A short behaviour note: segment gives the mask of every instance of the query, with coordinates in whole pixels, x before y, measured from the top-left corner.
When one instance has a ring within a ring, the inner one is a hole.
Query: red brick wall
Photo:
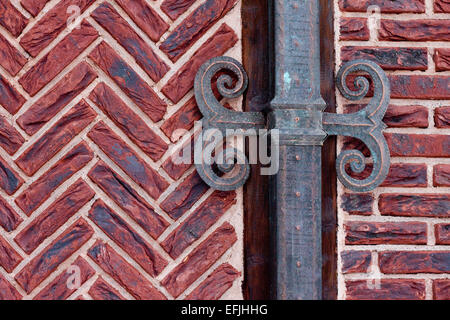
[[[242,275],[242,192],[213,192],[201,180],[192,166],[174,164],[169,156],[190,139],[178,140],[175,129],[192,130],[194,121],[201,118],[192,93],[194,74],[207,59],[224,54],[240,59],[240,1],[234,0],[10,0],[1,0],[0,9],[0,299],[169,299],[178,298],[201,299],[240,298]],[[76,265],[81,272],[81,288],[67,287],[72,275],[65,271]],[[72,24],[66,24],[72,20],[76,8],[82,16]]]
[[[390,173],[384,184],[373,192],[365,194],[356,194],[339,186],[339,298],[344,299],[450,299],[450,97],[450,2],[446,0],[335,0],[336,10],[336,42],[337,64],[354,59],[370,59],[381,65],[388,75],[392,85],[392,101],[384,120],[389,127],[385,134],[390,147],[392,162]],[[378,30],[370,21],[371,14],[366,11],[370,5],[377,5],[381,10]],[[340,112],[349,112],[359,107],[350,104],[338,96]],[[359,141],[342,139],[341,148],[354,147],[365,150]]]

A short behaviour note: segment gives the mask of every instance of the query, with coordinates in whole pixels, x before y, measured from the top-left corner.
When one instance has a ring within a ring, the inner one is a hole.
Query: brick
[[[99,277],[91,287],[88,292],[91,297],[95,300],[126,300],[121,294],[110,285],[101,277]]]
[[[450,224],[436,224],[435,226],[435,230],[436,244],[441,245],[449,245],[450,243]]]
[[[448,106],[446,107],[440,107],[435,109],[434,119],[435,125],[438,128],[450,128],[450,107]]]
[[[25,140],[22,136],[8,121],[4,116],[0,116],[0,146],[10,155],[15,154],[20,147],[21,147]]]
[[[235,5],[237,1],[235,0],[206,0],[206,2],[201,5],[196,9],[180,24],[174,30],[161,45],[160,49],[167,54],[170,59],[174,62],[178,60],[212,25],[228,13]]]
[[[388,251],[379,253],[379,263],[381,272],[387,274],[405,274],[428,273],[450,273],[450,251],[405,251],[395,252]]]
[[[352,194],[346,193],[341,196],[341,208],[347,212],[352,215],[372,215],[373,209],[374,198],[372,194]]]
[[[441,100],[450,99],[450,90],[447,89],[450,85],[450,78],[447,76],[431,76],[409,75],[391,75],[388,77],[391,84],[391,98],[400,99],[420,99]]]
[[[168,291],[172,296],[177,297],[185,290],[202,274],[207,270],[236,242],[237,238],[234,228],[230,224],[226,222],[216,230],[193,251],[172,271],[163,279],[161,283]]]
[[[158,13],[154,10],[143,0],[117,0],[117,2],[122,8],[143,31],[149,36],[152,41],[157,42],[165,32],[169,29],[169,25],[160,17]]]
[[[434,12],[439,13],[450,13],[450,2],[447,0],[434,0]]]
[[[340,18],[340,40],[343,41],[357,40],[362,41],[370,39],[370,31],[369,31],[367,19],[363,18]]]
[[[10,232],[16,229],[17,227],[23,220],[16,212],[7,202],[6,200],[1,197],[0,198],[0,225],[6,232]]]
[[[391,154],[394,157],[425,157],[429,158],[436,157],[442,157],[446,158],[450,157],[450,135],[424,134],[407,134],[387,133],[385,136],[388,143]]]
[[[162,167],[164,170],[172,179],[177,180],[181,178],[185,172],[191,168],[194,161],[194,136],[178,148],[174,150],[170,157],[163,163]],[[174,161],[174,157],[179,159],[183,159],[189,156],[191,157],[191,161],[188,163]]]
[[[439,20],[427,19],[417,19],[415,20],[381,20],[379,35],[379,40],[386,41],[450,41],[450,34],[448,31],[450,28],[450,21],[446,19]]]
[[[0,4],[0,24],[11,33],[14,37],[18,37],[26,26],[28,21],[9,1],[2,1]]]
[[[89,218],[104,232],[124,250],[147,272],[152,276],[157,276],[167,265],[167,261],[157,252],[131,227],[118,215],[114,212],[101,200],[97,200],[94,204],[89,212]]]
[[[104,28],[127,50],[150,77],[153,81],[157,82],[166,74],[169,69],[167,65],[159,58],[149,46],[114,9],[111,4],[104,2],[90,15]]]
[[[0,35],[0,65],[8,72],[14,77],[22,68],[26,64],[27,60],[6,38]]]
[[[93,158],[93,154],[85,142],[82,142],[72,149],[38,179],[34,182],[15,199],[16,203],[28,216],[46,200],[49,198],[53,191],[82,168]]]
[[[76,251],[92,236],[93,232],[92,228],[87,223],[84,219],[80,219],[59,236],[38,255],[29,262],[15,277],[16,280],[27,293],[29,293],[33,290],[64,261]]]
[[[66,269],[59,275],[42,290],[32,299],[35,300],[65,300],[77,290],[75,289],[69,288],[68,284],[71,279],[72,273],[70,269]],[[69,266],[78,267],[80,271],[80,284],[83,284],[95,274],[95,270],[87,263],[85,259],[79,257]]]
[[[440,165],[438,165],[434,166],[433,175],[433,185],[436,187],[450,187],[450,165],[444,164]]]
[[[102,42],[91,53],[89,57],[107,74],[112,78],[115,82],[136,105],[155,122],[162,120],[168,106],[162,101],[145,81],[106,43]]]
[[[56,45],[51,51],[42,58],[27,72],[19,79],[19,82],[28,93],[33,96],[38,92],[53,79],[79,55],[98,37],[97,31],[88,22],[83,21],[80,28],[76,28]]]
[[[422,280],[396,279],[383,279],[379,281],[380,289],[375,288],[376,284],[373,280],[368,280],[346,281],[346,299],[349,300],[424,300],[426,295],[425,282]]]
[[[78,65],[54,86],[25,112],[17,119],[17,123],[27,134],[32,135],[34,134],[49,121],[71,101],[77,96],[93,81],[97,78],[97,75],[91,67],[87,63],[83,62]]]
[[[166,300],[166,297],[155,288],[153,286],[150,282],[146,280],[142,274],[126,261],[115,251],[107,244],[99,240],[88,250],[88,255],[107,273],[122,286],[135,298],[139,300]]]
[[[189,9],[189,7],[197,0],[165,0],[161,5],[161,10],[165,13],[173,20],[175,20],[181,15]]]
[[[13,194],[20,188],[24,181],[23,180],[15,170],[13,170],[0,156],[0,188],[2,188],[8,195],[12,195]]]
[[[372,256],[370,251],[350,251],[349,250],[341,252],[342,266],[342,273],[346,274],[357,273],[367,273],[372,260]]]
[[[102,111],[140,148],[151,158],[155,161],[158,161],[164,154],[167,150],[168,146],[163,139],[151,130],[144,121],[133,111],[115,94],[113,90],[103,83],[100,83],[92,92],[89,97],[93,102],[97,104]]]
[[[9,280],[5,279],[0,273],[0,300],[21,300],[22,296],[8,281]]]
[[[435,217],[446,218],[450,217],[450,196],[447,194],[382,194],[379,199],[379,208],[382,215],[404,216],[417,217]]]
[[[367,59],[376,63],[386,70],[428,70],[428,53],[427,48],[390,48],[368,47],[359,47],[349,46],[341,48],[341,58],[343,62],[353,61],[359,59]]]
[[[223,24],[214,35],[209,38],[177,72],[166,84],[161,91],[173,102],[176,103],[180,101],[193,87],[196,74],[201,65],[208,60],[214,57],[223,55],[227,51],[235,45],[238,40],[236,33],[228,25]]]
[[[22,106],[25,102],[25,98],[2,76],[0,74],[0,105],[12,115],[16,114],[17,112]]]
[[[33,17],[37,16],[39,12],[43,9],[47,2],[51,1],[49,0],[20,0],[22,7],[26,9]]]
[[[438,279],[433,281],[433,296],[435,300],[450,300],[450,279]]]
[[[238,271],[230,265],[226,263],[221,265],[216,269],[195,289],[187,296],[186,300],[217,300],[230,288],[231,288],[234,282],[240,275]]]
[[[187,177],[160,205],[161,209],[162,209],[173,219],[177,220],[183,215],[209,190],[209,186],[205,184],[199,175],[195,171]]]
[[[345,225],[345,240],[347,245],[360,245],[383,244],[427,244],[427,224],[418,222],[355,222],[347,222]]]
[[[339,0],[339,6],[342,11],[353,12],[367,12],[370,6],[375,6],[379,7],[382,13],[425,13],[425,4],[424,0],[394,0],[396,1],[388,0]]]
[[[192,215],[191,215],[163,241],[162,240],[161,245],[170,256],[175,259],[181,254],[193,243],[197,240],[215,223],[216,223],[223,214],[236,203],[236,192],[226,192],[216,191],[196,209]]]
[[[58,121],[39,139],[31,146],[14,162],[29,176],[33,175],[38,170],[70,141],[95,119],[96,114],[83,100],[71,109]]]
[[[67,9],[71,6],[78,6],[80,10],[80,14],[84,12],[86,8],[92,4],[96,0],[66,0],[58,3],[51,9],[21,38],[20,43],[23,48],[32,56],[35,57],[57,37],[61,31],[67,27],[67,22],[73,14],[73,12]]]
[[[73,216],[88,202],[94,197],[95,193],[82,179],[79,179],[55,200],[50,206],[15,237],[15,241],[27,254],[31,254],[42,242],[50,236]]]
[[[161,129],[172,142],[176,142],[180,139],[183,132],[191,130],[194,126],[194,122],[199,120],[203,117],[198,107],[196,102],[195,97],[190,99],[178,110],[168,119],[165,121],[161,127]]]
[[[446,49],[442,48],[443,49],[435,49],[435,52],[433,58],[435,63],[436,71],[440,72],[443,71],[450,71],[450,49]],[[449,6],[450,8],[450,3]]]
[[[0,266],[4,268],[8,273],[11,273],[14,269],[23,259],[17,251],[13,248],[11,246],[7,241],[7,240],[0,236]]]
[[[115,172],[104,163],[101,161],[92,168],[88,175],[105,193],[151,236],[156,240],[169,225],[167,221],[155,212],[153,207],[148,204],[138,193],[134,191],[132,187],[128,184]]]

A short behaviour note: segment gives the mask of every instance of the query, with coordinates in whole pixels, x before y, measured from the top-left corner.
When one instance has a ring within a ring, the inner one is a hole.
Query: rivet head
[[[300,120],[299,116],[298,118],[297,116],[295,119],[295,122],[299,122]]]
[[[296,192],[296,196],[299,197],[300,197],[301,193],[300,192]]]

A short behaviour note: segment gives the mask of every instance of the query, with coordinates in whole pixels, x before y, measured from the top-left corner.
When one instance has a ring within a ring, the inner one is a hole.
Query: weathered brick
[[[101,277],[99,277],[91,287],[88,292],[91,297],[95,300],[125,300],[125,298],[116,290],[110,285]]]
[[[343,62],[353,61],[359,59],[365,59],[373,61],[381,66],[384,70],[427,70],[428,66],[428,53],[426,48],[397,48],[363,47],[358,47],[350,46],[341,48],[341,58]]]
[[[96,166],[92,168],[88,175],[101,189],[151,236],[156,240],[169,225],[167,221],[155,212],[153,208],[127,183],[116,173],[104,163],[101,160]]]
[[[450,2],[447,0],[434,0],[434,11],[437,13],[450,13]]]
[[[5,231],[10,232],[16,229],[17,227],[23,220],[16,212],[6,201],[3,197],[0,197],[0,225]]]
[[[0,24],[10,32],[14,37],[18,37],[26,26],[28,21],[9,1],[2,1],[0,4]]]
[[[133,111],[115,94],[113,90],[103,83],[100,83],[92,92],[89,98],[98,105],[103,112],[139,147],[151,158],[155,161],[159,160],[167,150],[168,146],[163,139],[151,130],[144,121]]]
[[[59,236],[38,255],[31,260],[15,277],[16,280],[28,294],[33,290],[64,261],[84,244],[92,236],[93,232],[92,228],[87,223],[84,219],[80,219]]]
[[[58,3],[40,19],[38,23],[33,26],[20,40],[21,45],[31,56],[35,57],[56,38],[61,31],[67,26],[67,22],[73,13],[73,12],[67,9],[71,6],[78,6],[80,13],[84,12],[87,7],[92,4],[96,0],[66,0]]]
[[[236,242],[237,238],[234,228],[230,224],[226,222],[216,230],[193,251],[172,271],[162,280],[161,284],[167,289],[169,293],[175,297],[177,297],[185,290],[202,274],[207,270]]]
[[[23,296],[11,285],[7,279],[5,279],[0,273],[0,300],[20,300]]]
[[[393,251],[387,251],[379,253],[379,263],[381,272],[388,274],[404,274],[427,273],[450,273],[450,251],[401,251],[397,252]]]
[[[167,174],[173,179],[176,180],[180,179],[185,172],[191,167],[194,159],[194,142],[195,140],[193,135],[190,140],[189,140],[183,144],[172,153],[163,164],[162,167]],[[179,159],[183,159],[189,156],[191,157],[191,161],[189,163],[185,163],[182,161],[178,161]],[[177,161],[173,161],[176,157]]]
[[[438,279],[433,281],[433,296],[435,300],[450,300],[450,279]],[[449,7],[449,11],[450,13],[450,9]]]
[[[22,106],[26,100],[4,77],[0,75],[0,105],[10,113],[14,115]]]
[[[93,69],[86,63],[82,62],[71,71],[34,104],[16,120],[19,125],[27,134],[32,135],[34,134],[51,119],[71,101],[87,87],[97,76]]]
[[[450,106],[445,106],[447,107],[440,107],[435,109],[434,119],[435,125],[438,128],[450,128]]]
[[[345,240],[347,245],[357,245],[380,244],[427,244],[427,224],[419,222],[347,222],[345,225]]]
[[[111,77],[115,82],[130,98],[137,106],[155,122],[161,121],[166,111],[167,106],[164,101],[161,100],[147,83],[105,42],[103,42],[92,51],[89,57],[99,65],[101,69]]]
[[[0,266],[4,268],[8,273],[11,273],[14,269],[23,259],[19,254],[4,238],[0,236]]]
[[[25,140],[22,136],[8,121],[4,116],[0,116],[0,145],[8,154],[13,155],[21,147]]]
[[[235,5],[237,1],[235,0],[206,0],[206,2],[201,5],[195,10],[179,25],[175,29],[160,46],[161,50],[166,53],[173,62],[177,61],[212,25],[228,13]]]
[[[424,300],[426,295],[425,281],[421,280],[397,279],[383,279],[378,282],[380,286],[379,288],[376,287],[377,283],[374,283],[378,280],[368,280],[346,281],[346,299],[349,300]]]
[[[446,19],[417,19],[415,20],[381,20],[379,35],[379,39],[385,41],[450,41],[450,34],[448,31],[450,28],[450,21]]]
[[[450,195],[446,194],[382,194],[379,199],[379,206],[380,212],[384,215],[402,216],[421,217],[439,217],[446,218],[450,217]]]
[[[436,187],[450,187],[450,165],[444,164],[440,165],[438,165],[434,166],[433,175],[433,185]]]
[[[442,48],[443,49],[435,49],[435,52],[433,58],[435,63],[436,71],[440,72],[443,71],[450,71],[450,49],[446,49]],[[449,6],[450,8],[450,3]]]
[[[162,131],[170,138],[172,142],[175,142],[182,137],[181,134],[193,128],[194,122],[199,120],[203,117],[198,107],[194,96],[177,111],[168,119],[165,121],[161,127],[161,131]]]
[[[341,18],[340,23],[340,40],[342,41],[357,40],[362,41],[370,39],[370,31],[369,31],[367,19],[363,18]]]
[[[391,75],[388,77],[391,84],[391,98],[400,99],[420,99],[441,100],[450,99],[450,90],[448,90],[450,83],[450,77],[446,76],[432,76],[410,75]]]
[[[166,297],[161,293],[137,270],[108,245],[100,240],[99,240],[88,250],[88,255],[107,273],[130,293],[135,298],[139,300],[166,300]]]
[[[96,114],[83,100],[70,110],[58,121],[39,139],[24,152],[15,162],[27,175],[31,176],[58,152],[90,123],[94,120]]]
[[[355,273],[366,273],[372,260],[372,256],[370,251],[350,251],[349,250],[341,252],[342,266],[342,273],[346,274]]]
[[[367,12],[370,6],[376,6],[380,9],[382,13],[425,13],[425,1],[423,0],[361,0],[339,0],[339,6],[342,11],[355,12]]]
[[[109,128],[102,122],[98,122],[88,134],[89,138],[95,142],[115,163],[141,187],[145,190],[156,200],[161,194],[169,185],[158,173],[150,167],[127,145]]]
[[[186,298],[186,300],[217,300],[232,286],[234,282],[240,275],[240,274],[234,267],[227,263],[221,265],[216,269],[195,289]]]
[[[22,7],[26,9],[33,17],[37,16],[39,12],[43,9],[47,2],[51,1],[49,0],[20,0]]]
[[[23,180],[15,170],[13,170],[0,156],[0,186],[8,195],[12,195],[13,194],[20,188],[24,181]]]
[[[411,134],[387,133],[385,136],[388,143],[391,154],[392,157],[443,157],[447,158],[450,157],[450,135],[424,134]]]
[[[53,79],[94,41],[98,36],[96,29],[91,26],[88,22],[83,21],[80,28],[76,28],[62,40],[47,54],[42,58],[27,72],[19,79],[19,82],[28,93],[33,96],[43,88],[48,83]]]
[[[13,76],[14,76],[20,71],[27,61],[27,59],[4,37],[0,33],[0,65]]]
[[[124,250],[145,270],[152,276],[156,276],[167,266],[167,261],[156,251],[130,226],[118,215],[114,212],[101,200],[97,200],[94,204],[89,212],[89,218],[104,232]]]
[[[171,257],[175,259],[187,249],[190,245],[201,237],[230,207],[236,203],[236,192],[226,192],[216,191],[210,196],[176,229],[163,241],[162,240],[161,245]]]
[[[346,211],[350,214],[355,215],[372,215],[373,209],[374,198],[372,194],[352,194],[346,193],[341,196],[341,208]]]
[[[435,230],[436,244],[441,245],[449,245],[450,243],[450,224],[436,224],[435,226]]]
[[[27,254],[31,254],[44,240],[50,236],[73,216],[89,201],[94,197],[95,193],[81,178],[72,185],[41,214],[16,236],[14,240]]]
[[[153,80],[157,82],[166,74],[169,69],[167,65],[158,57],[150,47],[131,27],[117,12],[112,6],[111,4],[104,2],[92,13],[92,17],[116,39],[133,57],[136,61]]]
[[[70,269],[66,269],[51,282],[32,299],[35,300],[65,300],[76,291],[76,288],[69,288],[68,284],[70,280],[72,273]],[[87,263],[85,259],[78,257],[70,266],[78,267],[80,271],[80,284],[83,284],[95,274],[95,270]]]
[[[173,20],[175,20],[186,11],[190,8],[189,7],[197,0],[165,0],[161,5],[161,10],[165,13]]]
[[[169,29],[169,25],[160,17],[158,13],[154,10],[143,0],[117,0],[117,2],[122,8],[143,31],[155,42],[157,42],[165,32]]]

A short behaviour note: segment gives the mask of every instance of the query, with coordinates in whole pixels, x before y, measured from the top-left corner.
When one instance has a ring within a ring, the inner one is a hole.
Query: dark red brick
[[[0,156],[0,186],[8,195],[12,195],[13,194],[20,188],[24,181],[23,180],[16,171],[14,171]]]
[[[161,293],[137,270],[108,245],[100,240],[99,240],[88,250],[88,255],[107,273],[122,286],[135,298],[139,300],[166,300],[166,297]]]
[[[400,99],[420,99],[441,100],[450,99],[450,90],[448,90],[450,83],[450,77],[446,76],[432,76],[410,75],[391,75],[388,77],[391,84],[391,98]]]
[[[0,236],[0,266],[4,268],[8,273],[11,273],[14,269],[23,259],[19,254],[7,241],[7,240]]]
[[[433,177],[433,185],[436,187],[450,187],[450,165],[444,164],[440,165],[438,165],[434,166]]]
[[[13,76],[14,76],[20,71],[27,61],[27,59],[4,37],[0,34],[0,65]]]
[[[450,157],[450,135],[424,134],[411,134],[387,133],[385,136],[387,140],[392,157],[443,157],[447,158]]]
[[[86,63],[82,62],[71,71],[48,92],[35,103],[24,113],[17,119],[17,123],[27,134],[32,135],[34,134],[68,104],[86,88],[97,76],[93,69]]]
[[[113,90],[103,83],[100,83],[94,90],[89,97],[92,101],[96,103],[105,114],[139,147],[151,158],[155,161],[159,160],[167,150],[168,146],[163,139],[151,130],[144,121],[133,111],[115,94]]]
[[[16,236],[14,240],[26,253],[31,254],[44,240],[50,236],[73,216],[89,201],[94,197],[95,193],[82,179],[79,179],[71,186],[41,214]]]
[[[433,281],[433,296],[435,300],[450,300],[450,279],[438,279]],[[449,10],[450,12],[450,7]]]
[[[172,153],[163,164],[162,167],[168,174],[172,179],[176,180],[180,179],[185,172],[190,168],[191,168],[194,160],[194,135],[191,139],[186,142]],[[192,160],[188,163],[184,163],[183,161],[179,162],[178,160],[182,159],[189,156],[190,156]],[[174,161],[174,158],[177,158],[177,161]]]
[[[177,72],[166,84],[161,91],[175,103],[179,102],[193,87],[196,74],[201,65],[208,60],[214,57],[223,55],[229,49],[235,45],[238,40],[236,33],[228,25],[223,24],[215,34],[209,38]]]
[[[355,18],[341,18],[340,23],[340,40],[343,41],[356,40],[362,41],[370,39],[370,32],[368,27],[368,23],[366,18]]]
[[[440,107],[435,109],[434,119],[435,125],[438,128],[450,128],[450,107]]]
[[[56,45],[51,51],[42,58],[26,73],[19,79],[19,82],[28,93],[33,96],[38,92],[53,79],[80,54],[98,37],[97,31],[88,22],[83,21],[80,28],[76,28]]]
[[[450,273],[450,251],[402,251],[398,252],[390,251],[379,253],[379,263],[381,272],[387,274],[405,274],[428,273]]]
[[[13,155],[21,147],[25,140],[22,136],[8,121],[4,116],[0,116],[0,145],[8,154]]]
[[[434,0],[434,12],[439,13],[450,13],[450,4],[449,0]]]
[[[24,97],[2,76],[0,76],[0,105],[11,114],[15,114],[22,106],[26,101]]]
[[[341,196],[341,205],[342,209],[346,211],[352,215],[372,215],[373,209],[374,198],[372,194],[352,194],[346,193]]]
[[[29,262],[15,277],[16,280],[28,294],[33,290],[64,261],[69,257],[85,243],[92,236],[93,232],[92,228],[89,226],[85,220],[80,219],[59,236],[38,255]]]
[[[194,0],[165,0],[161,5],[161,10],[165,13],[173,20],[175,20],[181,15],[188,10],[191,5],[196,1]]]
[[[32,56],[35,57],[57,37],[59,33],[67,27],[67,22],[73,14],[73,12],[67,9],[71,6],[78,6],[81,13],[96,0],[69,0],[60,2],[51,9],[21,38],[20,43],[23,48]]]
[[[125,298],[101,277],[99,277],[91,287],[88,292],[91,297],[95,300],[125,300]]]
[[[367,272],[372,260],[372,256],[370,251],[344,251],[341,253],[342,263],[342,271],[344,274],[357,273],[365,273]]]
[[[379,201],[379,206],[380,212],[384,215],[402,216],[421,217],[437,217],[446,218],[450,217],[450,195],[446,194],[381,194]]]
[[[168,30],[169,26],[159,15],[156,11],[151,8],[144,0],[117,0],[117,2],[122,8],[133,20],[154,42],[157,42],[166,31]]]
[[[379,35],[379,40],[386,41],[450,41],[450,34],[448,31],[450,28],[450,21],[446,19],[432,20],[434,19],[418,19],[416,20],[381,20]]]
[[[419,222],[388,222],[384,223],[380,222],[347,222],[345,225],[345,240],[347,245],[358,245],[381,244],[427,244],[427,224]]]
[[[161,121],[166,111],[167,106],[164,101],[161,100],[147,83],[106,43],[103,42],[88,56],[99,65],[101,69],[111,77],[115,82],[130,98],[137,106],[155,122]]]
[[[230,288],[231,288],[234,282],[240,275],[240,273],[228,263],[221,265],[216,269],[195,289],[187,296],[186,300],[217,300]]]
[[[198,107],[196,101],[194,97],[190,99],[177,111],[168,119],[165,121],[161,127],[161,130],[170,138],[172,142],[177,142],[182,136],[180,135],[193,128],[194,122],[199,120],[203,117]]]
[[[355,12],[367,12],[370,6],[376,6],[380,9],[382,13],[425,13],[425,4],[424,0],[359,0],[339,0],[339,6],[342,11]]]
[[[10,32],[14,37],[18,37],[26,26],[28,21],[9,1],[2,1],[0,4],[0,24]]]
[[[95,119],[96,114],[83,100],[70,110],[52,127],[39,139],[22,154],[15,162],[27,175],[31,176],[49,160],[90,123]]]
[[[29,13],[31,13],[33,17],[37,16],[39,12],[43,9],[47,2],[51,1],[49,0],[20,0],[22,7],[26,9]]]
[[[230,224],[226,222],[216,230],[193,251],[172,271],[163,279],[161,283],[168,291],[172,296],[177,297],[185,290],[200,276],[207,270],[236,242],[237,238],[234,228]]]
[[[436,224],[435,226],[435,230],[436,244],[441,245],[450,245],[450,224]]]
[[[97,200],[94,204],[89,212],[89,218],[104,232],[124,250],[145,270],[152,276],[157,276],[166,267],[167,261],[157,252],[131,227],[118,215],[114,212],[101,200]]]
[[[156,240],[168,226],[168,222],[154,211],[153,207],[148,204],[139,194],[115,172],[104,163],[101,160],[88,174],[91,179],[118,205],[150,235]]]
[[[235,5],[237,1],[235,0],[206,0],[206,2],[201,5],[196,9],[179,25],[175,29],[161,45],[160,49],[168,55],[173,62],[177,61],[209,28],[215,23],[229,12]],[[220,56],[221,54],[216,53],[216,56]],[[215,42],[219,45],[220,45],[220,42]]]
[[[0,198],[0,225],[5,231],[10,232],[16,229],[17,227],[23,220],[16,212],[6,201],[6,200],[1,197]]]
[[[22,295],[9,283],[7,279],[5,279],[0,273],[0,300],[20,300],[22,297]]]
[[[69,288],[68,283],[72,274],[70,269],[66,269],[51,282],[32,299],[35,300],[65,300],[77,290]],[[70,266],[78,267],[80,271],[80,284],[83,284],[95,274],[95,270],[87,263],[85,259],[78,257]]]
[[[396,279],[383,279],[379,281],[380,286],[377,290],[375,281],[369,280],[346,281],[346,299],[349,300],[424,300],[426,295],[425,282],[422,280]]]
[[[136,61],[150,77],[153,81],[157,82],[166,74],[169,68],[154,52],[150,47],[131,27],[117,12],[110,3],[104,2],[92,13],[92,17],[116,39],[133,57]]]
[[[446,49],[442,48],[443,49],[435,49],[434,60],[436,68],[436,71],[440,72],[443,71],[450,71],[450,49]],[[450,7],[450,2],[449,4],[449,9]]]
[[[15,199],[16,204],[23,210],[25,214],[29,215],[46,200],[47,200],[53,191],[82,168],[93,158],[93,153],[84,141],[76,146],[71,150],[37,180],[33,183]]]

